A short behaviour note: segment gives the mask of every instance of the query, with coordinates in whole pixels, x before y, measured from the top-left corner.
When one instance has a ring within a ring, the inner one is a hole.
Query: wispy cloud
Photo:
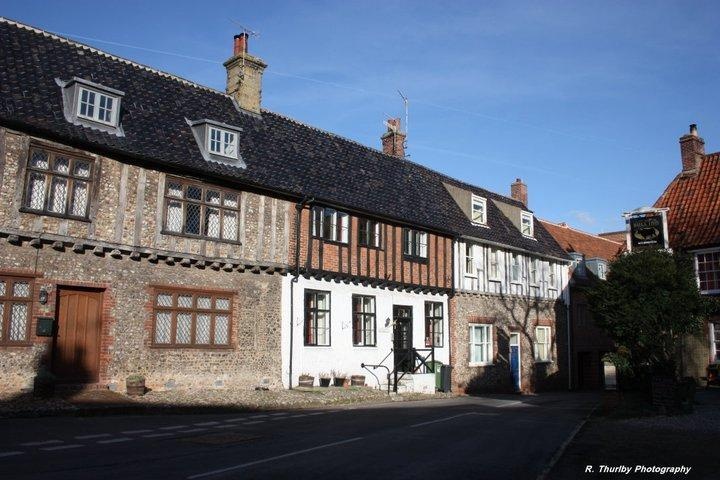
[[[586,211],[573,210],[569,213],[573,217],[579,222],[587,226],[594,226],[597,222],[594,216],[590,213]]]

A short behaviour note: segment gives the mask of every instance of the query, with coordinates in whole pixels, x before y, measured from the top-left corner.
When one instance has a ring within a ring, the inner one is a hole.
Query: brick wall
[[[457,391],[469,392],[512,392],[513,388],[509,359],[509,339],[511,333],[519,332],[521,363],[521,387],[524,392],[567,388],[566,358],[566,329],[564,305],[559,301],[555,302],[525,297],[489,294],[458,293],[449,300],[452,350],[453,388]],[[488,366],[469,366],[470,350],[469,326],[473,324],[491,324],[493,328],[493,364]],[[535,326],[550,326],[552,339],[550,363],[536,363],[534,359]]]

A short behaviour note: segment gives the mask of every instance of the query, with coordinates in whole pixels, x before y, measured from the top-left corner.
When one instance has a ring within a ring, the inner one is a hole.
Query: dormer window
[[[213,126],[208,125],[209,134],[207,135],[208,141],[207,149],[210,153],[220,155],[231,158],[237,158],[237,135],[233,132]]]
[[[480,225],[485,225],[487,222],[487,203],[486,199],[478,196],[472,195],[472,223]]]
[[[532,213],[523,211],[521,214],[521,232],[524,236],[529,237],[534,237],[534,228],[533,215]]]
[[[119,103],[116,97],[80,86],[78,98],[78,110],[77,115],[82,118],[115,126],[117,122],[117,107]]]

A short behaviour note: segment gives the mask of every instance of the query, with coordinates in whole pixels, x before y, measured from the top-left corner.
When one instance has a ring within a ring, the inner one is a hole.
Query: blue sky
[[[623,229],[622,212],[653,203],[680,168],[678,137],[697,122],[708,152],[720,150],[720,112],[718,4],[713,2],[586,2],[338,1],[334,2],[212,1],[92,1],[58,2],[5,0],[0,15],[67,35],[102,49],[218,89],[224,89],[225,73],[221,63],[230,56],[237,21],[261,33],[251,40],[250,50],[270,64],[264,77],[263,104],[267,108],[377,148],[385,117],[403,114],[398,88],[410,99],[409,154],[413,161],[506,195],[511,181],[520,176],[528,185],[530,206],[540,218],[562,221],[591,232]]]

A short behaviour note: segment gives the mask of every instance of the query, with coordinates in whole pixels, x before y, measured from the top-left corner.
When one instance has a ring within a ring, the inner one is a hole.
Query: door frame
[[[413,339],[414,329],[413,307],[410,305],[397,305],[393,304],[393,327],[392,340],[393,348],[395,355],[393,355],[393,365],[397,363],[397,353],[396,343],[398,323],[398,318],[396,314],[397,309],[407,309],[410,313],[409,317],[401,319],[403,323],[407,323],[409,326],[409,340],[410,346],[407,348],[413,348],[414,343]]]
[[[512,340],[514,336],[517,339],[518,357],[518,375],[517,390],[522,392],[522,355],[521,338],[519,332],[510,332],[508,345],[510,350],[509,355],[512,355],[511,349],[513,345]],[[516,385],[512,386],[516,388]],[[512,382],[514,383],[514,378]],[[512,369],[511,374],[512,376]]]
[[[55,322],[50,354],[50,361],[51,371],[55,369],[57,342],[57,338],[60,328],[61,291],[68,291],[94,293],[100,295],[99,304],[99,321],[97,343],[97,352],[95,352],[97,360],[97,371],[93,378],[83,380],[71,378],[64,379],[58,376],[59,383],[78,384],[89,384],[98,383],[103,376],[104,366],[102,356],[102,342],[104,337],[106,325],[106,319],[104,315],[106,296],[107,295],[106,288],[80,285],[71,285],[57,284],[55,287]]]

